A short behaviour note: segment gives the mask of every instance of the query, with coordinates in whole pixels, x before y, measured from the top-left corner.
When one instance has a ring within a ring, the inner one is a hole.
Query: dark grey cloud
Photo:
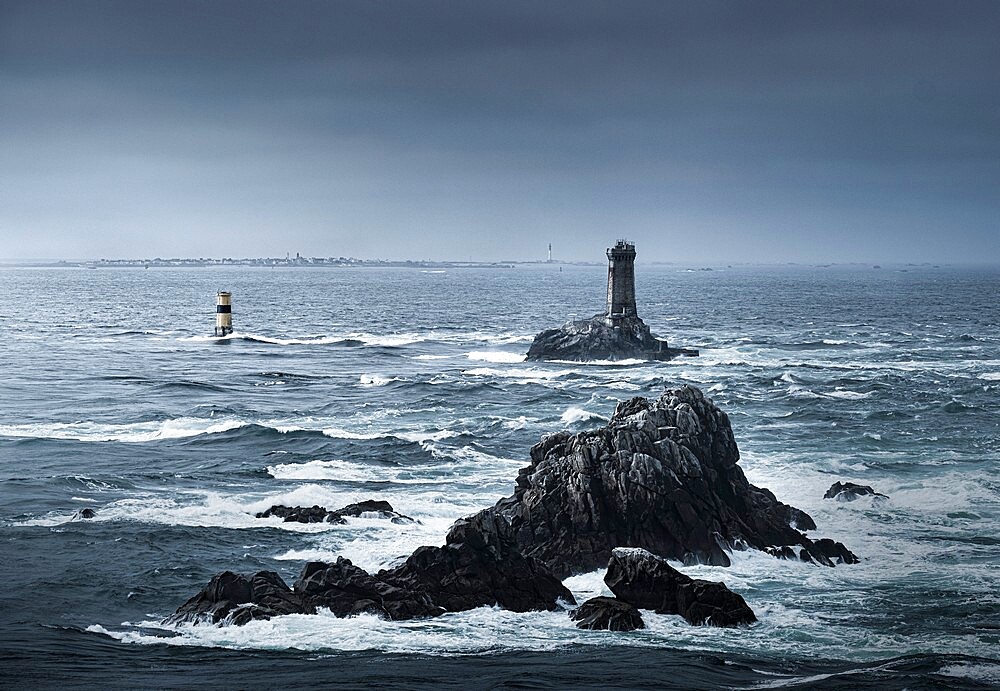
[[[0,257],[282,254],[469,258],[537,257],[549,240],[569,258],[599,257],[602,246],[620,234],[635,237],[646,259],[696,261],[859,260],[1000,261],[1000,4],[991,2],[649,2],[368,2],[0,2]]]

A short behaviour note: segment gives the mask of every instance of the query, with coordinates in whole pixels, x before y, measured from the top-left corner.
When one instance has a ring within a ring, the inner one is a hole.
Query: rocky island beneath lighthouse
[[[657,399],[635,398],[619,403],[606,427],[574,433],[564,431],[546,436],[530,450],[530,462],[516,477],[512,495],[452,525],[441,546],[422,546],[390,568],[370,573],[342,557],[333,562],[307,562],[291,588],[272,570],[245,577],[228,571],[218,575],[167,619],[166,624],[203,623],[236,625],[286,614],[311,614],[324,607],[338,617],[370,612],[391,620],[431,617],[490,605],[514,611],[555,610],[575,604],[574,597],[561,581],[566,577],[607,567],[605,581],[616,598],[599,597],[582,604],[573,617],[582,628],[636,629],[643,625],[636,608],[662,615],[679,615],[692,624],[735,626],[752,624],[757,618],[743,596],[718,582],[689,578],[666,561],[729,566],[732,550],[756,549],[783,559],[795,559],[829,567],[858,563],[858,559],[843,543],[805,536],[817,526],[805,512],[781,502],[769,490],[751,485],[738,464],[739,454],[728,416],[696,388],[688,386],[666,392]]]
[[[606,251],[609,263],[606,311],[588,319],[568,322],[560,327],[543,331],[536,336],[526,356],[528,361],[555,360],[585,361],[638,359],[647,360],[669,360],[679,356],[698,356],[698,350],[669,347],[666,340],[656,337],[637,314],[634,273],[635,245],[627,240],[620,240]]]

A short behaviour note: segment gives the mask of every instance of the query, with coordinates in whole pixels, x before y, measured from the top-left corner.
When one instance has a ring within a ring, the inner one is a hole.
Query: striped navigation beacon
[[[216,298],[216,317],[215,336],[220,337],[228,335],[233,333],[232,322],[231,297],[231,293],[226,291],[218,291]]]

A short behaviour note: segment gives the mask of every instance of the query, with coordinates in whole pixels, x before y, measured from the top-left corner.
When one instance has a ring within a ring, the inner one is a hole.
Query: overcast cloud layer
[[[493,260],[542,258],[550,241],[558,258],[601,260],[604,247],[621,235],[633,238],[646,261],[875,261],[1000,262],[1000,2],[393,2],[0,2],[0,258],[59,258],[302,255]]]

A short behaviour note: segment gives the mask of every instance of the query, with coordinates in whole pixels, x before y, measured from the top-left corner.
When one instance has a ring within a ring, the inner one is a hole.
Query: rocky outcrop
[[[379,572],[378,577],[401,588],[428,593],[434,603],[449,611],[462,611],[485,605],[496,605],[509,610],[519,612],[556,609],[560,600],[575,605],[573,595],[543,563],[533,558],[524,556],[515,550],[497,549],[481,542],[454,542],[450,540],[444,547],[420,547],[400,566],[392,570]]]
[[[606,565],[614,548],[627,546],[644,547],[664,557],[694,563],[729,565],[730,549],[796,546],[817,563],[833,566],[831,559],[800,531],[816,529],[808,514],[777,500],[770,491],[750,485],[738,464],[739,453],[728,417],[694,386],[665,392],[658,400],[635,398],[618,405],[607,427],[575,434],[563,432],[546,437],[531,449],[531,464],[519,472],[513,496],[500,500],[495,506],[456,523],[448,537],[449,542],[480,531],[507,550],[538,558],[560,578]]]
[[[390,520],[394,523],[411,523],[415,522],[413,518],[406,516],[395,511],[389,502],[382,500],[365,500],[360,502],[348,505],[337,510],[334,512],[340,516],[362,517],[365,514],[374,514],[376,517]]]
[[[847,502],[853,501],[862,496],[872,496],[887,499],[886,495],[876,492],[872,487],[849,482],[842,482],[838,481],[831,486],[824,495],[824,499],[834,499],[838,501]]]
[[[334,615],[342,617],[366,612],[376,614],[392,620],[398,620],[438,615],[444,612],[443,608],[434,604],[426,592],[400,588],[370,574],[343,557],[339,557],[335,563],[311,562],[306,564],[293,589],[296,595],[310,608],[327,607]]]
[[[324,522],[338,524],[346,523],[345,519],[335,512],[329,511],[324,507],[316,505],[309,507],[290,507],[282,505],[275,505],[262,512],[255,514],[256,518],[264,518],[277,517],[282,518],[284,522],[313,523],[319,523]]]
[[[672,568],[665,560],[641,548],[613,549],[604,581],[618,599],[641,609],[650,609],[661,614],[679,614],[689,623],[727,627],[751,624],[756,621],[756,616],[740,595],[731,591],[722,583],[693,579]]]
[[[325,606],[340,617],[368,611],[396,620],[495,605],[514,611],[553,609],[575,601],[560,579],[609,564],[607,582],[619,599],[636,607],[680,614],[690,622],[729,626],[755,621],[742,598],[719,583],[692,579],[670,568],[663,558],[728,566],[730,550],[751,548],[825,565],[858,563],[846,546],[828,539],[812,540],[801,531],[817,527],[807,514],[778,500],[770,491],[750,485],[738,464],[739,454],[728,417],[696,388],[686,387],[664,393],[657,401],[637,397],[619,404],[606,427],[585,432],[552,434],[531,448],[531,463],[519,472],[513,495],[451,526],[442,547],[420,547],[401,565],[372,575],[342,558],[331,564],[310,562],[291,590],[272,572],[261,572],[249,578],[227,572],[218,576],[167,621],[241,622],[292,612],[308,613]],[[275,507],[260,515],[281,515],[287,520],[331,520],[370,512],[394,512],[386,502],[364,502],[330,513],[323,508]],[[595,603],[580,616],[597,623],[624,615],[607,603]]]
[[[605,314],[599,314],[589,319],[569,322],[557,328],[543,331],[536,336],[526,355],[526,360],[564,360],[579,361],[635,359],[668,360],[679,355],[698,355],[696,350],[668,348],[666,342],[653,336],[649,328],[640,317],[619,318],[610,323]]]
[[[309,507],[290,507],[282,505],[275,505],[262,512],[256,514],[256,518],[268,518],[274,516],[282,518],[284,522],[317,523],[324,522],[338,524],[343,524],[347,522],[345,517],[360,517],[366,514],[373,514],[377,517],[390,520],[394,523],[413,523],[414,519],[396,512],[388,501],[365,500],[341,508],[334,511],[329,511],[324,507],[316,505]]]
[[[594,630],[629,631],[645,628],[645,624],[637,608],[628,603],[615,598],[600,596],[588,600],[570,613],[571,619],[575,621],[577,628]]]
[[[371,574],[341,556],[334,563],[308,562],[291,590],[275,572],[261,572],[249,577],[226,572],[217,576],[197,595],[186,602],[165,623],[243,624],[255,619],[267,619],[278,614],[313,613],[319,608],[327,608],[338,617],[370,613],[394,620],[436,616],[447,611],[462,611],[482,606],[499,606],[514,611],[557,609],[561,602],[576,604],[573,596],[545,566],[536,560],[516,553],[500,552],[484,544],[463,543],[434,547],[420,547],[400,567]]]
[[[216,576],[196,595],[180,606],[176,612],[164,621],[169,624],[188,623],[198,624],[202,623],[242,625],[256,619],[268,619],[277,615],[312,612],[284,582],[278,574],[272,571],[261,571],[249,577],[226,571]]]

